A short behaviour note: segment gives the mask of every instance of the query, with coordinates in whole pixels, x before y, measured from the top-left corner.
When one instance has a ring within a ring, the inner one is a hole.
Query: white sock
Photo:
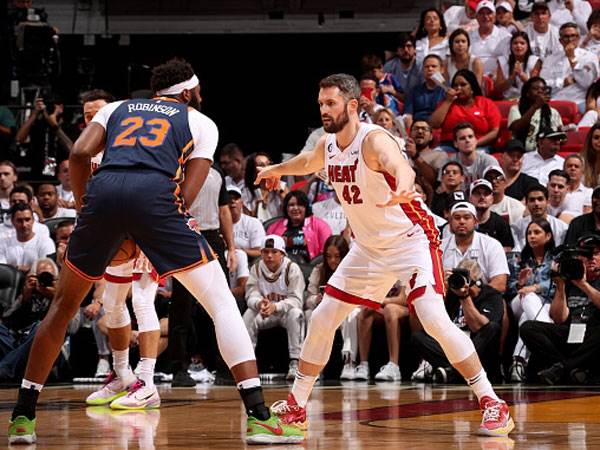
[[[41,391],[44,385],[29,381],[30,380],[23,379],[22,382],[21,387],[25,389],[32,389],[32,388],[37,391]]]
[[[136,377],[129,365],[129,348],[124,350],[113,350],[113,367],[115,372],[117,376],[121,379],[125,386],[129,386],[131,384],[135,381]]]
[[[144,382],[146,386],[153,387],[154,385],[154,371],[156,362],[156,358],[148,358],[142,357],[139,362],[137,366],[139,370],[138,377]]]
[[[482,368],[480,372],[472,378],[466,379],[467,383],[471,388],[479,400],[483,397],[487,396],[493,398],[491,399],[500,400],[494,391],[492,386],[487,377],[487,375],[483,368]]]
[[[260,379],[258,378],[250,378],[248,379],[242,380],[241,382],[237,383],[237,386],[238,390],[244,389],[248,389],[252,388],[259,387],[261,386]]]
[[[311,393],[317,377],[313,376],[306,375],[298,371],[297,371],[294,383],[291,391],[295,398],[298,405],[304,408],[306,405],[309,397]]]

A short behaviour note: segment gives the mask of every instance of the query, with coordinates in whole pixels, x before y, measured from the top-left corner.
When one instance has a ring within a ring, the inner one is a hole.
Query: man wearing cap
[[[522,172],[523,160],[523,156],[526,152],[524,144],[520,141],[516,139],[512,139],[507,142],[504,152],[500,161],[506,181],[505,190],[505,194],[520,201],[524,201],[526,191],[530,187],[539,184],[536,179]]]
[[[477,179],[471,185],[469,202],[474,205],[477,213],[477,231],[494,238],[501,243],[505,251],[511,251],[514,245],[514,243],[510,228],[507,222],[500,217],[497,213],[491,211],[490,207],[492,206],[493,198],[493,191],[492,184],[488,181],[484,179]]]
[[[578,47],[580,40],[580,32],[576,24],[572,22],[566,22],[559,29],[560,42],[564,50],[545,58],[540,75],[552,89],[552,100],[568,100],[579,104],[585,102],[587,89],[598,77],[600,72],[598,56],[589,51]]]
[[[486,167],[483,174],[484,179],[491,183],[493,190],[493,203],[490,209],[500,216],[509,225],[514,223],[522,217],[525,211],[525,206],[519,201],[511,197],[505,195],[506,185],[506,177],[502,168],[497,165]]]
[[[480,58],[484,64],[484,75],[492,75],[496,73],[497,65],[497,58],[501,56],[510,54],[510,42],[511,36],[509,32],[495,25],[496,15],[496,9],[493,2],[486,0],[479,2],[476,8],[476,17],[478,24],[478,28],[469,32],[471,44],[471,54]]]
[[[556,217],[549,215],[547,211],[548,203],[548,192],[547,188],[541,185],[529,187],[526,194],[526,205],[529,215],[523,217],[515,223],[511,225],[515,246],[514,251],[521,251],[525,245],[526,237],[525,235],[527,227],[533,219],[544,219],[548,221],[551,227],[554,240],[557,246],[562,244],[568,227],[566,223]]]
[[[236,248],[240,249],[246,253],[249,261],[260,256],[261,246],[262,241],[265,235],[265,231],[263,226],[257,218],[249,216],[243,212],[242,192],[236,185],[227,185],[227,191],[229,198],[229,207],[233,223],[233,234]]]
[[[482,281],[500,292],[505,292],[509,271],[506,256],[501,244],[497,240],[482,233],[476,231],[477,221],[477,213],[474,205],[468,202],[459,202],[454,205],[450,212],[450,227],[453,235],[442,240],[441,248],[443,252],[443,265],[446,272],[455,267],[462,261],[466,259],[476,260],[482,270]]]
[[[524,155],[522,171],[526,174],[538,180],[539,184],[546,185],[548,181],[548,176],[551,171],[555,169],[562,169],[565,159],[557,154],[560,150],[561,145],[566,139],[566,135],[564,132],[548,128],[540,130],[537,137],[538,149],[534,152],[529,152]]]
[[[569,180],[569,176],[563,169],[555,169],[549,173],[549,179],[547,187],[549,195],[548,198],[548,213],[568,224],[571,222],[574,217],[580,214],[577,210],[577,205],[575,205],[573,201],[567,201],[567,192]]]
[[[543,60],[550,55],[562,52],[562,45],[560,44],[558,28],[551,24],[551,14],[547,2],[534,2],[531,15],[531,22],[525,27],[525,31],[529,37],[531,52]]]
[[[522,31],[523,27],[521,23],[514,18],[513,14],[514,10],[512,4],[507,1],[502,1],[496,4],[496,9],[497,23],[499,28],[504,30],[512,34],[518,31]]]
[[[590,213],[584,214],[572,220],[566,233],[565,240],[565,244],[572,245],[576,243],[578,238],[589,232],[596,232],[600,231],[600,186],[594,189],[592,195],[592,210]]]
[[[296,374],[302,344],[304,327],[303,298],[305,287],[305,283],[302,271],[298,265],[287,258],[284,239],[277,235],[267,235],[263,240],[261,247],[261,260],[254,264],[250,270],[250,274],[246,287],[246,299],[248,307],[243,317],[254,347],[256,346],[258,331],[279,326],[283,327],[287,330],[289,355],[290,361],[287,379],[293,379]]]
[[[459,28],[461,28],[469,32],[474,29],[476,29],[478,25],[475,16],[475,11],[480,0],[464,0],[464,6],[458,5],[450,6],[444,13],[444,19],[448,29],[448,34]]]

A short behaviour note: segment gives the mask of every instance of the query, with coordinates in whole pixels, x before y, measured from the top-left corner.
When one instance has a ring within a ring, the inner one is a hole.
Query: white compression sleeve
[[[138,326],[138,331],[141,332],[155,331],[160,330],[160,326],[154,303],[158,286],[158,284],[149,273],[142,273],[140,280],[134,280],[132,284],[132,304]]]

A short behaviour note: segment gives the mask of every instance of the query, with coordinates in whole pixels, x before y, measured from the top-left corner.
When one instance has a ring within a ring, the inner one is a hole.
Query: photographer
[[[486,371],[494,376],[499,376],[499,343],[503,310],[502,295],[497,290],[482,282],[482,270],[476,261],[464,259],[447,279],[448,291],[445,300],[445,306],[448,313],[453,322],[470,337]],[[437,381],[448,382],[459,378],[447,359],[440,345],[430,336],[423,331],[418,331],[412,334],[412,342],[416,347],[423,358],[429,362],[435,369],[434,376]]]
[[[521,337],[533,355],[539,359],[544,370],[537,373],[541,381],[550,385],[557,384],[567,375],[572,382],[583,383],[587,377],[586,371],[596,362],[600,348],[600,236],[596,234],[588,234],[578,239],[579,254],[585,253],[586,248],[588,256],[574,256],[574,252],[566,253],[566,257],[557,256],[559,276],[555,277],[556,291],[549,310],[553,323],[544,323],[536,321],[527,321],[520,328]]]

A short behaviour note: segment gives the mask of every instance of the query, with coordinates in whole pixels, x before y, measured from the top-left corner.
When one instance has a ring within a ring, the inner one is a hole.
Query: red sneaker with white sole
[[[503,400],[496,400],[488,396],[480,398],[480,406],[483,416],[481,424],[477,433],[478,435],[489,436],[507,436],[514,428],[514,422],[510,415],[508,405]]]
[[[308,424],[305,408],[298,405],[295,398],[292,393],[289,393],[287,400],[281,400],[276,402],[271,405],[271,412],[275,415],[285,424],[294,426],[302,430],[307,430]]]

